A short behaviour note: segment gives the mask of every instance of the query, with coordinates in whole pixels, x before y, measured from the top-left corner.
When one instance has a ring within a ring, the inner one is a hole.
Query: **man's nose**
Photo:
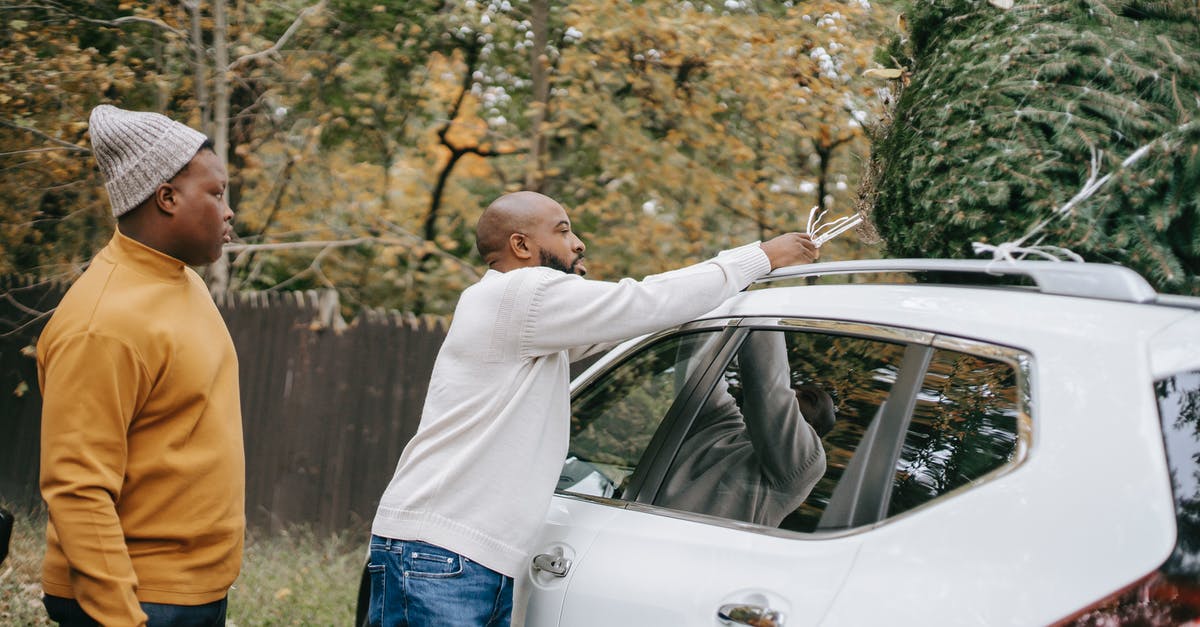
[[[581,239],[577,236],[575,236],[575,245],[573,249],[574,250],[581,253],[586,250],[586,246]]]

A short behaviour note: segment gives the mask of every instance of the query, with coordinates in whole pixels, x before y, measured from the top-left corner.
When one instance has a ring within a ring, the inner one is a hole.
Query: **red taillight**
[[[1183,625],[1200,626],[1200,585],[1194,580],[1174,579],[1159,572],[1154,572],[1117,592],[1055,623],[1054,627],[1106,627],[1127,626],[1162,627]]]

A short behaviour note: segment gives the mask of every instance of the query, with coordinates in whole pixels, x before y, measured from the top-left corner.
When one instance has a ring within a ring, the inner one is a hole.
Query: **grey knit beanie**
[[[202,133],[158,113],[129,111],[108,105],[99,105],[91,112],[89,125],[93,153],[106,182],[106,186],[114,216],[118,217],[139,205],[153,194],[159,185],[169,180],[191,161],[207,138]]]

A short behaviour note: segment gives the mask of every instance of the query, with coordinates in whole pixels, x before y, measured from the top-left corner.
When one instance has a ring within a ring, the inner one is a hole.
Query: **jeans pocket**
[[[463,573],[463,559],[456,554],[445,552],[412,551],[409,555],[405,575],[410,577],[439,578],[457,577]]]

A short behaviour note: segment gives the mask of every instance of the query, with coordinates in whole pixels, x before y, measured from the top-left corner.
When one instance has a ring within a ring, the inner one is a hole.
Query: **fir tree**
[[[1090,261],[1116,262],[1136,269],[1161,291],[1200,295],[1200,70],[1200,9],[1194,0],[1048,0],[1038,3],[1020,0],[1008,11],[982,0],[919,0],[906,12],[910,31],[885,49],[886,65],[902,64],[908,71],[890,123],[877,131],[873,148],[874,196],[868,207],[890,256],[971,257],[974,240],[994,244],[1021,239],[1039,222],[1046,226],[1026,242],[1067,247]],[[1077,194],[1093,174],[1113,176],[1100,190],[1060,217],[1050,217]],[[1121,163],[1147,144],[1145,155],[1125,168]]]

